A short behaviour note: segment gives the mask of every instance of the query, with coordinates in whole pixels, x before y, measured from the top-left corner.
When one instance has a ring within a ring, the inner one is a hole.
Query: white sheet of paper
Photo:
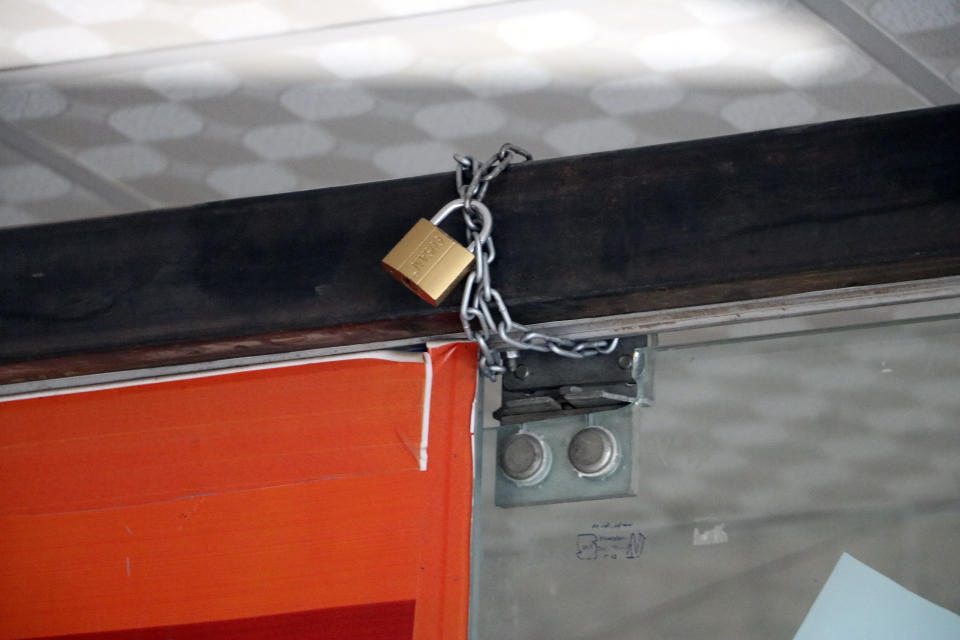
[[[915,594],[846,553],[844,553],[833,570],[796,634],[793,640],[906,640],[911,639],[934,640],[960,640],[960,616]]]

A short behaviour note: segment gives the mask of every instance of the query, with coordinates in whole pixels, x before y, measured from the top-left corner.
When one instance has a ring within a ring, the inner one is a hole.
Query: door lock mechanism
[[[502,378],[502,404],[493,414],[502,424],[516,424],[550,419],[562,416],[601,412],[625,407],[638,399],[638,378],[646,366],[644,353],[637,350],[647,345],[646,336],[620,338],[618,347],[609,354],[580,359],[566,358],[547,352],[506,352],[507,371]]]

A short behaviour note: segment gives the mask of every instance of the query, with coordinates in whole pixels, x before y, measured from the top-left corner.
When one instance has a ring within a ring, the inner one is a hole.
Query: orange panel
[[[123,629],[250,617],[292,611],[411,599],[416,588],[424,473],[405,472],[388,475],[315,482],[255,491],[222,494],[134,507],[47,516],[5,517],[0,521],[4,559],[0,568],[0,626],[4,638],[12,638]]]
[[[421,551],[421,571],[415,616],[414,637],[420,639],[449,639],[466,638],[468,627],[471,510],[473,486],[473,457],[471,439],[468,427],[472,422],[476,383],[476,351],[473,345],[455,344],[432,350],[434,375],[442,377],[442,383],[435,384],[431,413],[430,455],[429,478],[424,495],[423,526],[424,536]]]
[[[311,479],[418,469],[425,375],[423,364],[364,359],[260,370],[0,403],[0,446],[4,452],[0,472],[0,514],[48,513],[141,504],[193,495],[279,485]]]
[[[212,638],[227,638],[231,640],[406,640],[412,639],[415,603],[412,599],[407,601],[368,604],[231,620],[106,632],[54,636],[59,640],[208,640]]]
[[[11,638],[177,625],[416,599],[415,638],[466,637],[472,468],[469,428],[474,391],[476,352],[469,344],[433,349],[433,376],[428,470],[417,470],[425,375],[424,364],[366,360],[328,362],[0,403],[0,637]]]

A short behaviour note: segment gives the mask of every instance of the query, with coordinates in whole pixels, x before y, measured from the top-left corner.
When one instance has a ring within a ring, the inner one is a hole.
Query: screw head
[[[618,366],[622,369],[626,369],[630,368],[633,362],[633,357],[629,355],[621,355],[618,360]]]
[[[517,366],[513,372],[513,375],[518,379],[523,380],[529,377],[530,373],[529,369],[523,364]]]

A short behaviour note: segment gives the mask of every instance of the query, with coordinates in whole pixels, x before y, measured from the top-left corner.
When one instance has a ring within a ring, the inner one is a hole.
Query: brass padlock
[[[470,248],[465,248],[437,226],[452,212],[463,207],[463,200],[459,199],[445,204],[431,220],[421,219],[416,224],[385,257],[382,262],[385,269],[420,297],[435,306],[439,305],[472,268],[475,257]],[[471,208],[481,214],[483,222],[479,238],[481,243],[489,236],[492,220],[489,209],[479,201],[471,201]]]

